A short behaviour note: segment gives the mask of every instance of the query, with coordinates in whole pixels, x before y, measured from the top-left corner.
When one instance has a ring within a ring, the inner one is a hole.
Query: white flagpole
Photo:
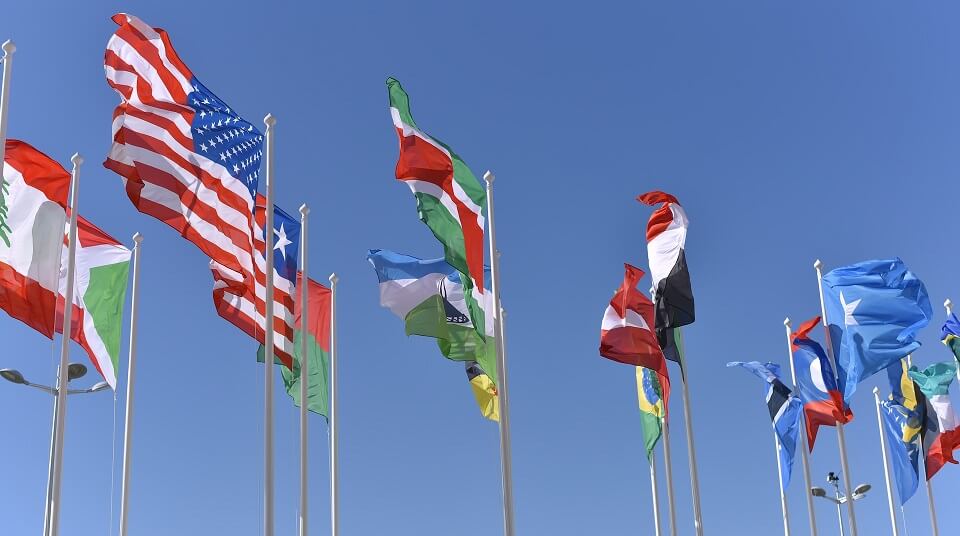
[[[58,382],[57,387],[55,445],[53,489],[51,496],[51,521],[50,536],[59,536],[60,499],[61,495],[64,435],[68,386],[68,367],[70,335],[72,330],[72,307],[74,295],[77,236],[79,169],[84,160],[78,153],[70,157],[73,164],[71,186],[71,203],[68,245],[67,278],[64,299],[63,333],[61,337],[61,350]]]
[[[667,491],[669,522],[670,520],[670,532],[671,536],[677,536],[677,530],[675,506],[674,495],[672,467],[669,426],[664,417],[661,417],[662,435],[661,439],[664,456],[665,476]]]
[[[514,536],[514,518],[513,505],[511,443],[510,436],[508,384],[506,362],[506,346],[504,342],[503,310],[500,305],[498,251],[496,244],[493,191],[492,184],[496,176],[488,170],[483,177],[486,183],[489,249],[491,264],[491,287],[493,310],[496,316],[494,328],[497,353],[498,396],[500,407],[500,417],[499,421],[504,527],[504,536]]]
[[[881,450],[883,459],[884,473],[886,487],[888,507],[890,517],[892,532],[892,536],[899,536],[899,529],[897,524],[892,486],[888,462],[888,458],[886,440],[883,419],[881,413],[881,402],[879,396],[879,388],[874,387],[873,392],[875,399],[877,413]]]
[[[801,451],[802,465],[805,484],[805,492],[811,536],[817,536],[817,529],[813,497],[810,491],[812,484],[810,473],[808,451],[808,442],[805,426],[800,428]],[[797,384],[792,341],[791,338],[791,323],[789,318],[785,318],[784,323],[786,333],[788,353],[793,386],[795,391],[797,390]],[[804,413],[804,423],[806,418]]]
[[[338,512],[339,484],[338,438],[337,365],[337,334],[336,305],[338,276],[334,273],[328,277],[331,284],[330,344],[329,411],[330,453],[331,518],[331,536],[339,536],[339,516]]]
[[[685,347],[681,328],[676,328],[679,339],[679,347],[678,356],[680,360],[682,383],[682,396],[684,404],[684,420],[687,438],[688,454],[688,459],[694,515],[695,531],[698,536],[703,536],[703,530],[700,497],[699,481],[692,421],[692,410],[690,406],[689,383],[688,371],[685,360]]]
[[[818,258],[814,264],[817,275],[820,301],[821,307],[822,325],[824,329],[827,355],[835,371],[839,371],[833,349],[828,320],[825,307],[824,295],[822,285],[822,263]],[[836,425],[840,455],[841,467],[844,478],[844,484],[847,494],[851,495],[853,490],[851,474],[847,457],[844,429],[843,423],[838,421]],[[858,534],[853,500],[846,501],[848,522],[851,536],[857,536]]]
[[[265,299],[264,330],[265,365],[264,418],[264,536],[273,536],[274,532],[274,418],[273,404],[274,364],[275,356],[273,323],[274,317],[274,268],[273,243],[274,201],[273,197],[274,179],[273,141],[275,118],[268,113],[263,120],[266,127],[265,137],[266,173],[266,207],[264,235],[265,245]]]
[[[774,428],[775,451],[777,463],[778,475],[778,481],[780,492],[780,497],[783,521],[784,536],[790,536],[789,517],[788,506],[782,474],[782,465],[780,456],[781,444]]]
[[[299,210],[301,214],[300,257],[301,270],[300,291],[301,314],[300,323],[301,336],[300,341],[300,489],[300,505],[299,536],[307,536],[308,532],[308,409],[309,396],[308,389],[309,378],[308,319],[309,304],[308,299],[308,221],[309,207],[304,203]]]
[[[661,536],[661,519],[658,501],[658,494],[659,496],[656,468],[656,453],[651,451],[649,459],[650,479],[651,481],[652,505],[654,517],[655,532],[655,536]]]
[[[12,40],[7,40],[2,45],[2,49],[4,53],[2,60],[3,64],[2,73],[2,86],[0,86],[0,162],[4,162],[9,100],[12,71],[13,55],[16,50],[16,46]],[[2,167],[0,167],[0,179],[2,179]],[[0,200],[4,194],[0,190]]]
[[[949,298],[944,301],[944,306],[946,310],[947,318],[952,314],[952,302]],[[958,380],[958,383],[960,383],[960,366],[957,370],[956,376]]]
[[[124,446],[122,468],[120,527],[119,536],[128,536],[128,510],[130,486],[132,435],[132,424],[136,359],[136,345],[138,310],[139,275],[141,246],[143,236],[137,232],[133,237],[134,244],[133,253],[133,274],[132,281],[128,357],[128,369],[126,391],[126,402],[124,432]]]

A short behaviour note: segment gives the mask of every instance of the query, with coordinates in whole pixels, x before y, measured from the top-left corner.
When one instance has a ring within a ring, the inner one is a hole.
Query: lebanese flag
[[[6,141],[3,171],[3,182],[0,186],[0,307],[12,317],[21,321],[49,338],[54,335],[61,256],[71,176],[62,166],[27,143],[11,139]]]
[[[693,323],[695,319],[694,302],[684,248],[688,225],[687,216],[675,197],[661,191],[652,191],[636,197],[638,201],[649,206],[662,205],[654,211],[649,220],[647,229],[648,255],[651,275],[655,289],[656,315],[655,327],[659,329],[679,327]]]
[[[809,451],[813,450],[819,426],[836,426],[837,422],[845,424],[851,421],[853,417],[852,411],[844,402],[832,367],[821,345],[809,337],[810,332],[821,320],[819,316],[804,323],[791,336],[797,386],[803,404]]]
[[[653,320],[653,303],[641,292],[636,289],[637,284],[644,274],[642,270],[626,263],[624,281],[611,300],[606,310],[602,321],[599,353],[602,356],[621,363],[648,368],[656,373],[661,384],[663,392],[664,409],[668,407],[670,385],[665,358],[652,328]]]

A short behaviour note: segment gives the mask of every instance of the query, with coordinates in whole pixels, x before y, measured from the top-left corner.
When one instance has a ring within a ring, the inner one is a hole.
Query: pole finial
[[[16,51],[16,47],[15,43],[11,40],[6,40],[2,45],[2,50],[5,52],[4,57],[7,57],[11,55]]]
[[[495,180],[495,176],[491,171],[487,170],[484,174],[483,177],[484,181],[490,184]]]
[[[332,287],[336,286],[339,280],[339,278],[336,273],[332,273],[329,277],[329,281],[330,281]]]
[[[302,216],[306,216],[309,214],[310,210],[307,204],[305,203],[300,206],[299,211],[300,212]]]
[[[879,389],[876,385],[873,389],[873,393],[876,395],[878,395],[879,391]]]
[[[813,266],[817,271],[821,270],[823,264],[822,263],[820,259],[816,259]]]
[[[138,245],[142,242],[143,238],[143,236],[140,232],[136,232],[133,236],[132,238],[135,244]]]
[[[74,167],[78,167],[83,164],[84,159],[83,158],[79,153],[75,153],[71,158],[71,162],[73,163]]]
[[[789,317],[786,317],[783,322],[784,326],[785,326],[788,328],[790,327],[791,323],[791,321]]]
[[[264,118],[264,123],[268,129],[272,128],[275,124],[276,123],[276,119],[272,114],[268,113]]]
[[[944,302],[943,304],[948,313],[949,314],[952,310],[953,303],[952,303],[951,299],[947,298]]]

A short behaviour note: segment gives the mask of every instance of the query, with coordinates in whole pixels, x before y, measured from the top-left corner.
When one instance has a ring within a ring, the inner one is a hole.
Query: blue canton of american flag
[[[191,127],[194,133],[195,151],[224,166],[232,176],[242,181],[249,189],[251,197],[255,196],[257,189],[262,155],[263,135],[258,129],[241,117],[195,78],[191,80],[194,90],[188,97],[189,103],[196,113]]]

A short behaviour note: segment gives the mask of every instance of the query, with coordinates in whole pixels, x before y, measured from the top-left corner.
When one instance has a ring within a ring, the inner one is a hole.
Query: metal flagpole
[[[822,324],[824,328],[826,348],[828,357],[835,371],[839,370],[833,350],[822,285],[822,263],[818,258],[814,264],[817,275],[821,308]],[[849,495],[853,491],[851,472],[849,468],[843,422],[836,421],[836,426],[840,455],[841,467],[844,478],[844,485]],[[848,522],[850,528],[851,536],[857,536],[858,534],[853,500],[846,501]]]
[[[665,469],[664,471],[667,489],[668,509],[670,524],[670,532],[671,536],[677,536],[677,529],[675,507],[673,481],[670,440],[669,425],[663,416],[661,416],[662,435],[661,440],[663,448]]]
[[[654,518],[655,532],[655,536],[661,536],[661,519],[658,501],[658,494],[659,496],[656,468],[656,453],[651,451],[649,461],[650,476],[651,482],[652,503]]]
[[[308,313],[309,309],[308,296],[308,257],[307,253],[308,243],[308,221],[309,207],[304,203],[299,210],[301,214],[301,227],[300,262],[301,266],[300,295],[300,328],[301,332],[300,345],[300,473],[300,505],[299,536],[307,536],[308,532],[308,417],[309,395],[308,391],[309,375],[308,328]]]
[[[784,534],[786,536],[790,536],[789,517],[788,506],[782,474],[782,465],[780,456],[781,444],[774,428],[775,451],[778,471],[778,479],[783,520]]]
[[[128,357],[128,369],[126,391],[126,402],[124,432],[124,446],[122,468],[120,527],[119,536],[127,536],[131,465],[132,431],[132,424],[136,359],[136,344],[138,309],[139,276],[141,245],[143,237],[139,232],[133,236],[134,245],[133,252],[133,274],[132,281]]]
[[[491,264],[491,281],[492,307],[496,316],[494,329],[497,353],[497,368],[498,382],[497,389],[500,408],[500,418],[499,422],[504,526],[504,536],[514,536],[514,522],[512,480],[512,469],[509,412],[508,384],[506,364],[506,346],[503,339],[503,311],[500,305],[499,263],[497,259],[498,251],[496,245],[493,192],[492,184],[495,178],[494,174],[487,170],[483,177],[486,183],[489,249]]]
[[[952,302],[949,298],[944,301],[944,306],[946,310],[947,318],[952,314]],[[960,383],[960,366],[957,371],[956,376],[958,380],[958,383]]]
[[[265,245],[265,289],[264,338],[265,357],[264,412],[264,536],[273,536],[274,532],[274,419],[273,402],[274,364],[275,356],[273,323],[274,317],[274,267],[273,242],[274,201],[273,196],[274,180],[273,155],[275,118],[268,113],[263,120],[266,127],[265,137],[266,173],[266,207],[264,235]]]
[[[932,485],[930,480],[925,478],[926,487],[928,502],[929,515],[931,523],[932,531],[932,536],[938,536],[939,533]],[[907,354],[906,359],[908,369],[912,368],[912,354]],[[926,460],[924,460],[924,468],[925,470]]]
[[[2,86],[0,86],[0,162],[4,162],[9,100],[12,71],[13,55],[16,50],[16,46],[12,40],[7,40],[2,45],[2,49],[4,53],[2,60],[3,64],[2,73]],[[0,190],[0,199],[2,199],[3,192]],[[2,173],[0,173],[0,179],[2,179]]]
[[[337,364],[337,336],[336,305],[338,276],[334,273],[328,277],[331,284],[330,339],[329,413],[330,451],[331,521],[331,536],[339,536],[339,523],[338,506],[339,484],[338,439]]]
[[[55,435],[53,489],[50,498],[51,525],[50,536],[58,536],[59,530],[60,498],[61,494],[64,434],[68,388],[68,365],[70,336],[72,329],[72,307],[74,295],[77,235],[79,168],[83,161],[82,157],[77,153],[70,158],[73,164],[71,186],[71,203],[68,245],[67,278],[65,292],[65,303],[63,321],[63,333],[61,337],[61,353],[56,398],[56,426]]]
[[[809,465],[808,445],[807,434],[804,426],[800,428],[801,440],[801,453],[802,463],[805,485],[805,492],[811,536],[817,536],[817,529],[813,497],[810,491],[812,484]],[[797,384],[792,341],[791,338],[791,323],[789,318],[785,318],[784,323],[786,333],[788,353],[793,386],[795,391],[797,390]],[[804,413],[804,423],[806,418]]]
[[[880,388],[874,387],[873,392],[875,399],[877,413],[879,434],[880,434],[880,442],[883,461],[888,506],[893,536],[899,536],[899,529],[897,524],[891,480],[888,462],[886,440],[883,421],[881,413],[881,402],[878,394]]]
[[[692,411],[690,406],[689,381],[685,359],[685,352],[681,328],[674,328],[677,329],[679,349],[678,356],[680,360],[682,383],[682,394],[684,405],[684,420],[686,431],[688,451],[688,461],[690,472],[691,490],[693,502],[695,529],[697,536],[703,536],[702,516],[701,511],[699,483],[692,419]]]

